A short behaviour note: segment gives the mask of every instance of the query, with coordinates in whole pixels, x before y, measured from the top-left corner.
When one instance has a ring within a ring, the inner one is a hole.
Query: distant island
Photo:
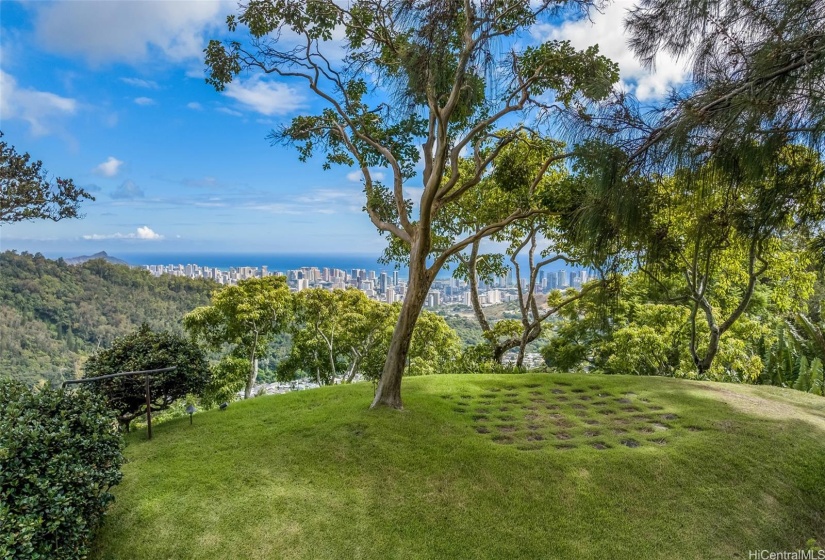
[[[113,264],[130,266],[129,262],[108,255],[105,251],[101,251],[90,256],[86,256],[86,255],[68,258],[63,259],[68,265],[79,265],[91,260],[98,259],[102,259],[109,263]]]

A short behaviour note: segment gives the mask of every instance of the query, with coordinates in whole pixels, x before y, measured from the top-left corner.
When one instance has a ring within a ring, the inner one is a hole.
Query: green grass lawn
[[[373,388],[368,384],[325,388],[234,403],[227,410],[196,414],[192,427],[185,418],[158,425],[150,442],[142,431],[129,436],[123,482],[116,489],[117,498],[98,537],[95,557],[108,559],[353,558],[669,558],[748,558],[748,550],[794,550],[813,538],[825,543],[825,399],[798,392],[667,379],[617,376],[535,374],[409,377],[404,383],[405,411],[368,410]]]

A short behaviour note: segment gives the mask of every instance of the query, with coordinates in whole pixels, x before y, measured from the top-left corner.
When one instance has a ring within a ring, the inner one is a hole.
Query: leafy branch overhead
[[[79,205],[84,200],[95,200],[87,191],[75,185],[72,179],[55,178],[51,179],[43,168],[41,161],[31,161],[31,157],[28,153],[18,154],[13,146],[4,141],[0,140],[0,225],[31,220],[47,220],[58,221],[63,219],[79,217]],[[0,131],[0,138],[4,135]]]

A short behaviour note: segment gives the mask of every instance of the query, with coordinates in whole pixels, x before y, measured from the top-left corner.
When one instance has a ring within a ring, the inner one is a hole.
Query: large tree
[[[749,169],[728,169],[714,160],[699,169],[678,171],[674,176],[655,181],[645,209],[648,219],[638,227],[640,234],[635,246],[638,268],[659,285],[667,302],[685,305],[689,308],[690,353],[698,373],[702,377],[711,368],[722,338],[748,309],[758,285],[764,282],[775,284],[773,299],[784,293],[786,303],[776,302],[785,313],[806,300],[812,288],[814,274],[804,272],[809,264],[801,251],[788,251],[787,240],[792,233],[807,230],[822,220],[825,197],[825,166],[816,152],[802,146],[789,146],[780,151],[775,160],[763,165],[754,176]]]
[[[79,205],[85,199],[95,200],[87,191],[76,186],[72,179],[50,178],[42,168],[42,161],[32,161],[28,153],[18,154],[14,147],[0,140],[0,225],[23,221],[43,219],[57,221],[67,218],[75,218],[79,216]],[[0,131],[0,138],[4,135]]]
[[[258,359],[265,356],[274,337],[285,330],[292,314],[290,293],[284,276],[267,276],[262,278],[252,278],[239,281],[237,285],[224,287],[213,295],[211,305],[197,308],[184,317],[184,327],[195,339],[202,342],[212,351],[225,351],[223,357],[224,363],[215,371],[236,374],[239,360],[245,360],[247,373],[244,385],[244,398],[250,398],[258,371]]]
[[[476,189],[503,148],[516,139],[525,126],[536,126],[565,108],[583,112],[588,101],[605,97],[617,78],[617,66],[597,54],[596,47],[579,52],[560,40],[523,48],[525,32],[534,24],[557,17],[564,11],[585,11],[593,2],[494,0],[432,2],[421,0],[357,0],[344,4],[328,0],[253,0],[241,6],[240,15],[227,18],[230,33],[246,25],[248,36],[226,43],[211,41],[207,49],[208,81],[221,91],[242,71],[258,71],[302,83],[325,106],[319,113],[297,116],[290,125],[273,133],[272,140],[296,144],[304,161],[320,148],[327,156],[326,164],[356,165],[363,173],[366,212],[381,233],[396,237],[409,253],[409,282],[373,404],[401,408],[401,382],[413,330],[432,282],[446,261],[474,242],[534,213],[532,208],[520,208],[479,230],[470,230],[446,247],[434,242],[433,221]],[[422,192],[415,208],[407,195],[415,180]],[[382,184],[372,170],[377,166],[389,169],[389,184]],[[458,173],[463,154],[473,166],[468,172]]]

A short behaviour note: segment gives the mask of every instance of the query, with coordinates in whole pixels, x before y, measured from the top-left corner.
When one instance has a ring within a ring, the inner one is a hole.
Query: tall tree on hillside
[[[52,180],[42,168],[42,161],[32,161],[28,153],[18,154],[13,146],[4,141],[0,140],[0,225],[23,221],[43,219],[57,221],[67,218],[79,218],[79,205],[83,199],[95,200],[88,192],[76,186],[71,179],[56,178]],[[4,135],[0,131],[0,138]]]
[[[244,397],[249,398],[256,380],[258,359],[266,355],[270,343],[277,334],[285,331],[291,316],[291,296],[284,276],[267,276],[239,281],[237,285],[226,287],[214,293],[211,306],[199,307],[186,315],[183,320],[185,329],[197,340],[203,342],[212,351],[225,351],[228,346],[229,352],[224,354],[225,363],[215,371],[235,372],[237,368],[231,367],[240,359],[245,359],[248,368],[244,388]]]
[[[583,112],[587,101],[604,98],[617,78],[617,67],[592,48],[578,52],[566,42],[553,41],[516,50],[517,41],[532,25],[559,15],[568,8],[585,10],[595,2],[587,0],[576,2],[509,0],[475,0],[436,2],[421,0],[357,0],[344,4],[328,0],[254,0],[242,5],[239,16],[227,17],[230,33],[245,25],[250,33],[244,42],[211,41],[205,52],[210,84],[222,91],[241,71],[252,70],[302,83],[325,107],[317,114],[300,115],[271,138],[297,145],[301,160],[308,160],[318,148],[326,153],[326,168],[333,164],[356,165],[363,174],[367,214],[381,233],[396,237],[409,253],[408,287],[372,406],[402,407],[400,387],[413,330],[432,282],[446,261],[480,238],[491,235],[515,221],[533,215],[533,209],[519,208],[479,231],[468,231],[451,245],[441,246],[433,236],[433,220],[476,189],[502,149],[516,138],[525,125],[537,125],[565,108]],[[405,189],[417,177],[422,190],[415,211]],[[389,186],[382,184],[372,170],[377,166],[390,170]],[[458,173],[463,153],[473,165],[469,173]]]
[[[712,162],[700,169],[679,171],[676,175],[656,182],[647,212],[649,220],[639,228],[642,233],[636,246],[638,268],[658,284],[667,301],[689,307],[690,352],[698,374],[703,377],[711,367],[722,338],[746,311],[760,281],[775,284],[772,296],[778,309],[787,314],[808,299],[816,274],[806,271],[810,264],[802,251],[788,251],[784,243],[790,234],[820,222],[825,214],[825,166],[816,152],[802,146],[789,146],[780,152],[776,161],[764,166],[756,176],[727,169]]]
[[[490,239],[508,245],[502,254],[481,253],[481,239],[476,239],[466,251],[455,256],[459,263],[453,274],[468,281],[472,305],[478,322],[491,348],[493,359],[500,363],[505,353],[514,348],[520,349],[516,364],[522,366],[527,345],[540,337],[543,322],[563,308],[581,297],[582,293],[574,290],[566,294],[556,291],[548,296],[545,307],[540,309],[537,293],[539,275],[543,268],[556,262],[580,263],[580,258],[561,230],[564,221],[560,219],[570,209],[568,175],[562,164],[574,153],[564,151],[563,143],[534,135],[522,134],[518,141],[514,141],[502,150],[489,176],[484,179],[480,196],[466,197],[455,209],[452,220],[438,220],[442,235],[449,237],[468,223],[481,230],[513,206],[535,207],[537,211],[532,217],[514,222],[492,235]],[[489,284],[493,277],[502,275],[508,268],[515,272],[520,320],[503,320],[493,324],[486,317],[479,298],[479,279],[484,280]],[[597,288],[599,284],[593,282],[584,288],[585,292]],[[526,256],[527,262],[526,271],[521,262]]]

